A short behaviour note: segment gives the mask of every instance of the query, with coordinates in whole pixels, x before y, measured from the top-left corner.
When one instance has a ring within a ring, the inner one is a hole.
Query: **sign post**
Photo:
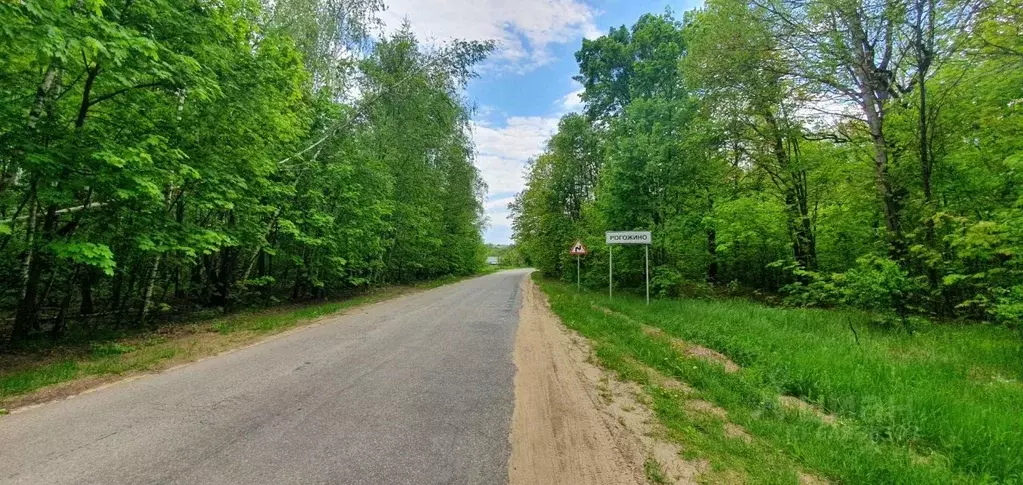
[[[570,251],[570,254],[576,256],[577,264],[577,291],[581,291],[581,265],[580,260],[581,256],[585,255],[589,252],[581,242],[577,240]]]
[[[613,298],[612,297],[613,275],[613,246],[608,246],[609,256],[609,299]]]
[[[646,294],[647,305],[649,302],[649,246],[652,242],[651,231],[609,231],[605,233],[605,241],[609,248],[609,298],[612,298],[613,278],[613,246],[621,244],[641,244],[645,246],[645,272]]]

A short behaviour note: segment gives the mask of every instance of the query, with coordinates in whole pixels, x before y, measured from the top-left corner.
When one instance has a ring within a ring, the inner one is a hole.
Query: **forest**
[[[528,167],[528,186],[511,205],[516,243],[527,261],[547,275],[575,282],[576,265],[567,248],[579,239],[592,251],[582,262],[582,284],[595,288],[608,286],[608,249],[603,240],[606,230],[651,230],[651,292],[660,296],[730,294],[797,306],[852,307],[873,311],[879,324],[911,330],[925,319],[993,322],[1018,327],[1023,315],[1023,5],[1018,0],[712,0],[677,19],[672,12],[644,15],[630,27],[613,28],[604,36],[584,41],[576,54],[584,111],[565,115],[543,152]],[[643,287],[643,249],[622,247],[614,250],[615,286],[635,290]]]
[[[187,0],[22,0],[0,4],[0,350],[112,329],[130,328],[198,312],[336,296],[368,286],[406,283],[443,276],[473,274],[481,265],[486,252],[482,239],[484,184],[474,164],[475,152],[467,126],[473,109],[462,93],[476,66],[494,47],[490,42],[419,43],[408,27],[379,36],[381,1],[276,0],[267,2]]]

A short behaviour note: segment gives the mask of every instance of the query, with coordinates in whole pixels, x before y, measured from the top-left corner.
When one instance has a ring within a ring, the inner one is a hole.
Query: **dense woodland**
[[[527,260],[546,274],[575,280],[575,260],[566,253],[573,240],[582,239],[592,251],[583,264],[583,283],[595,288],[609,284],[604,230],[652,230],[651,275],[654,294],[715,291],[754,294],[796,305],[819,306],[849,305],[877,311],[881,323],[911,326],[921,318],[985,320],[1017,325],[1023,317],[1023,3],[1015,0],[708,0],[704,7],[676,20],[671,13],[643,16],[631,27],[615,28],[602,37],[584,41],[576,55],[586,112],[563,117],[558,130],[529,168],[528,185],[512,205],[516,243]],[[615,248],[616,286],[641,288],[643,250],[637,247]]]
[[[267,2],[186,0],[20,0],[0,4],[0,349],[34,340],[86,335],[97,330],[136,327],[161,318],[244,304],[326,297],[361,287],[476,272],[486,252],[481,239],[483,184],[476,168],[468,125],[471,109],[461,93],[475,66],[494,47],[487,43],[454,42],[431,49],[419,44],[407,27],[389,36],[377,35],[379,0],[280,0]]]

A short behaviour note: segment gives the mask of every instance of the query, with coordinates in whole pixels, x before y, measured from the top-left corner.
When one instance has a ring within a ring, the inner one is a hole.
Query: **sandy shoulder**
[[[707,464],[699,462],[688,462],[679,457],[679,446],[655,439],[659,427],[651,411],[642,404],[642,391],[636,386],[619,382],[589,361],[590,350],[585,340],[566,329],[548,307],[545,296],[527,276],[522,283],[523,297],[514,353],[517,372],[515,379],[515,404],[510,438],[512,449],[509,465],[509,483],[513,485],[558,484],[647,484],[643,464],[648,460],[656,461],[671,483],[691,483]]]

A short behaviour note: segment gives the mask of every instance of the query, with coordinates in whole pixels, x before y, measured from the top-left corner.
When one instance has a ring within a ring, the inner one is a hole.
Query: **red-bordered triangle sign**
[[[570,251],[570,255],[585,255],[589,252],[585,247],[580,241],[576,241],[572,247]]]

